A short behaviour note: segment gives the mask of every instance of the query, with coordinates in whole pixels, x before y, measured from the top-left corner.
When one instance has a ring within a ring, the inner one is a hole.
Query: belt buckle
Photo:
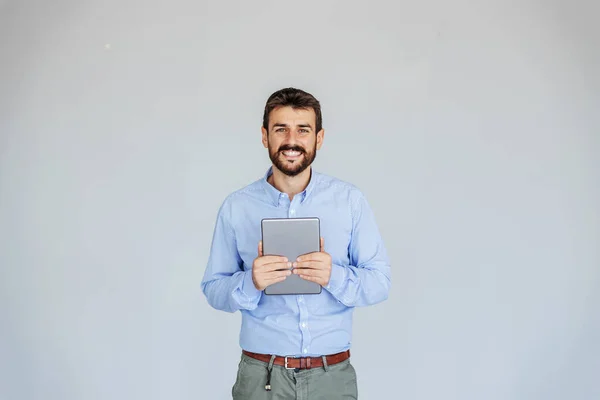
[[[285,356],[284,359],[284,365],[285,369],[291,370],[296,368],[294,368],[288,367],[288,358],[295,358],[297,357],[289,356]]]

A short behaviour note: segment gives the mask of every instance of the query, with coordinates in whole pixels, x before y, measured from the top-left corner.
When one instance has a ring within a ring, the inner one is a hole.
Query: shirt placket
[[[297,302],[299,309],[299,328],[301,332],[302,340],[302,353],[303,355],[307,354],[310,350],[311,340],[311,336],[308,321],[308,310],[306,306],[306,301],[303,295],[297,295]]]
[[[308,321],[308,310],[306,304],[306,298],[302,295],[297,295],[297,303],[299,311],[299,319],[298,323],[302,338],[301,349],[302,355],[307,354],[310,350],[311,340],[311,336]],[[296,218],[298,215],[297,209],[299,205],[300,201],[301,194],[294,196],[289,206],[288,215],[289,218]]]
[[[301,334],[301,352],[303,355],[309,353],[312,339],[309,327],[308,318],[308,310],[306,305],[306,301],[303,295],[297,295],[296,298],[297,304],[299,311],[299,318],[298,323]],[[299,205],[301,195],[296,196],[290,201],[286,193],[281,193],[280,196],[279,206],[287,208],[287,214],[288,218],[296,218],[298,214],[297,209]]]

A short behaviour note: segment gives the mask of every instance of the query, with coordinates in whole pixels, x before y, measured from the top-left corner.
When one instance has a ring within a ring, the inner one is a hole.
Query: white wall
[[[599,397],[600,271],[600,117],[600,52],[599,3],[592,1],[383,2],[230,2],[103,0],[53,2],[0,0],[0,399],[228,399],[238,360],[239,317],[211,310],[199,290],[217,209],[225,195],[263,175],[269,159],[259,140],[262,111],[268,94],[284,86],[296,86],[314,93],[322,102],[327,137],[315,165],[321,171],[353,182],[365,192],[374,209],[393,261],[393,288],[388,302],[356,312],[353,353],[362,399],[588,400]]]

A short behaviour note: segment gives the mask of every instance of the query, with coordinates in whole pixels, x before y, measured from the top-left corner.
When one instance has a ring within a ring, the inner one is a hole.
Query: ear
[[[268,148],[268,134],[267,130],[263,127],[261,125],[262,139],[263,147]]]
[[[321,147],[323,142],[325,132],[323,128],[317,133],[317,141],[316,146],[317,150],[320,150]]]

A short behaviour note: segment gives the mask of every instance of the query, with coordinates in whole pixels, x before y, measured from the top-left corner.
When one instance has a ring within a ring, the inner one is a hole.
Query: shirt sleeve
[[[391,283],[390,270],[390,264],[386,250],[375,220],[373,211],[360,191],[351,205],[352,219],[352,233],[349,248],[349,255],[350,265],[333,264],[329,283],[326,289],[340,302],[349,307],[356,307],[372,305],[387,300]]]
[[[214,229],[208,262],[201,285],[203,292],[211,306],[216,309],[233,313],[241,309],[251,310],[257,307],[262,294],[253,283],[251,270],[244,271],[242,260],[238,252],[236,240],[230,218],[230,207],[226,199],[219,210]]]

